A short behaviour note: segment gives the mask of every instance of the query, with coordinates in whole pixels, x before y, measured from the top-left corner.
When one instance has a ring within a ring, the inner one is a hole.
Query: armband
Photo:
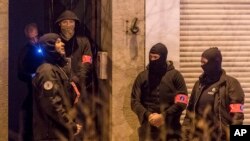
[[[175,97],[175,103],[179,103],[188,104],[188,96],[183,94],[177,94]]]
[[[231,104],[229,105],[230,109],[230,113],[234,113],[238,112],[243,113],[243,104]]]
[[[82,58],[82,63],[92,63],[92,57],[89,55],[83,55]]]

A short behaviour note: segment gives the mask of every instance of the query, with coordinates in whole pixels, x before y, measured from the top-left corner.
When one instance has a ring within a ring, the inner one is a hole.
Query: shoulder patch
[[[44,89],[47,90],[51,90],[53,88],[53,84],[52,81],[46,81],[43,85]]]

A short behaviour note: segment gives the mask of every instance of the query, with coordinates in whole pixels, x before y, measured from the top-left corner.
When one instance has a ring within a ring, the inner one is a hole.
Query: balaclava
[[[64,56],[63,56],[57,52],[55,48],[55,44],[57,39],[61,37],[57,34],[53,33],[48,33],[46,34],[45,34],[39,38],[39,43],[43,49],[43,53],[45,57],[45,60],[49,62],[54,64],[55,63],[60,65],[64,65],[62,64],[65,63],[65,61]]]
[[[160,56],[160,58],[156,60],[149,60],[149,69],[150,73],[154,73],[158,74],[165,73],[165,72],[167,68],[167,64],[166,62],[168,51],[165,45],[161,43],[158,43],[156,44],[151,48],[150,53],[159,54]]]
[[[168,51],[165,45],[161,43],[157,43],[151,48],[150,53],[159,54],[160,56],[160,58],[156,60],[149,60],[149,73],[148,78],[149,76],[149,83],[151,93],[157,86],[159,86],[161,79],[167,70],[167,64],[166,62]]]
[[[74,12],[70,11],[71,10],[67,10],[65,11],[60,15],[56,21],[56,24],[60,24],[61,21],[66,20],[75,20],[75,26],[78,24],[79,24],[80,20],[79,19]],[[67,41],[71,39],[74,35],[75,31],[75,28],[74,26],[70,25],[61,26],[63,25],[60,26],[61,29],[61,33],[60,33],[63,39]]]
[[[219,80],[222,72],[222,66],[221,68],[222,60],[222,56],[220,51],[217,47],[213,47],[206,50],[202,53],[202,57],[206,58],[208,61],[207,63],[201,66],[204,72],[204,74],[203,78],[200,79],[202,80],[201,82],[205,84],[211,84]]]

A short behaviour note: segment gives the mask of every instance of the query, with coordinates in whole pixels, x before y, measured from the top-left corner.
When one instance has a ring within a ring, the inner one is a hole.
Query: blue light
[[[41,45],[40,44],[36,44],[35,47],[36,47],[35,51],[36,49],[36,54],[40,56],[43,56],[43,49]]]
[[[42,55],[43,57],[43,52],[42,48],[38,48],[37,51],[37,53],[40,55],[38,56]]]
[[[42,49],[40,48],[36,51],[38,51],[38,53],[42,53]]]

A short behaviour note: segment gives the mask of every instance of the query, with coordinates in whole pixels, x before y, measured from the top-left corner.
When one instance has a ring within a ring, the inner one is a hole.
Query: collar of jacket
[[[222,69],[222,73],[219,80],[220,80],[210,85],[214,85],[214,84],[217,83],[217,85],[220,85],[223,84],[224,82],[226,82],[226,71],[224,69]],[[200,77],[203,77],[204,73],[202,73]],[[203,87],[201,86],[201,83],[200,85],[199,88]],[[199,82],[200,83],[200,82]]]

